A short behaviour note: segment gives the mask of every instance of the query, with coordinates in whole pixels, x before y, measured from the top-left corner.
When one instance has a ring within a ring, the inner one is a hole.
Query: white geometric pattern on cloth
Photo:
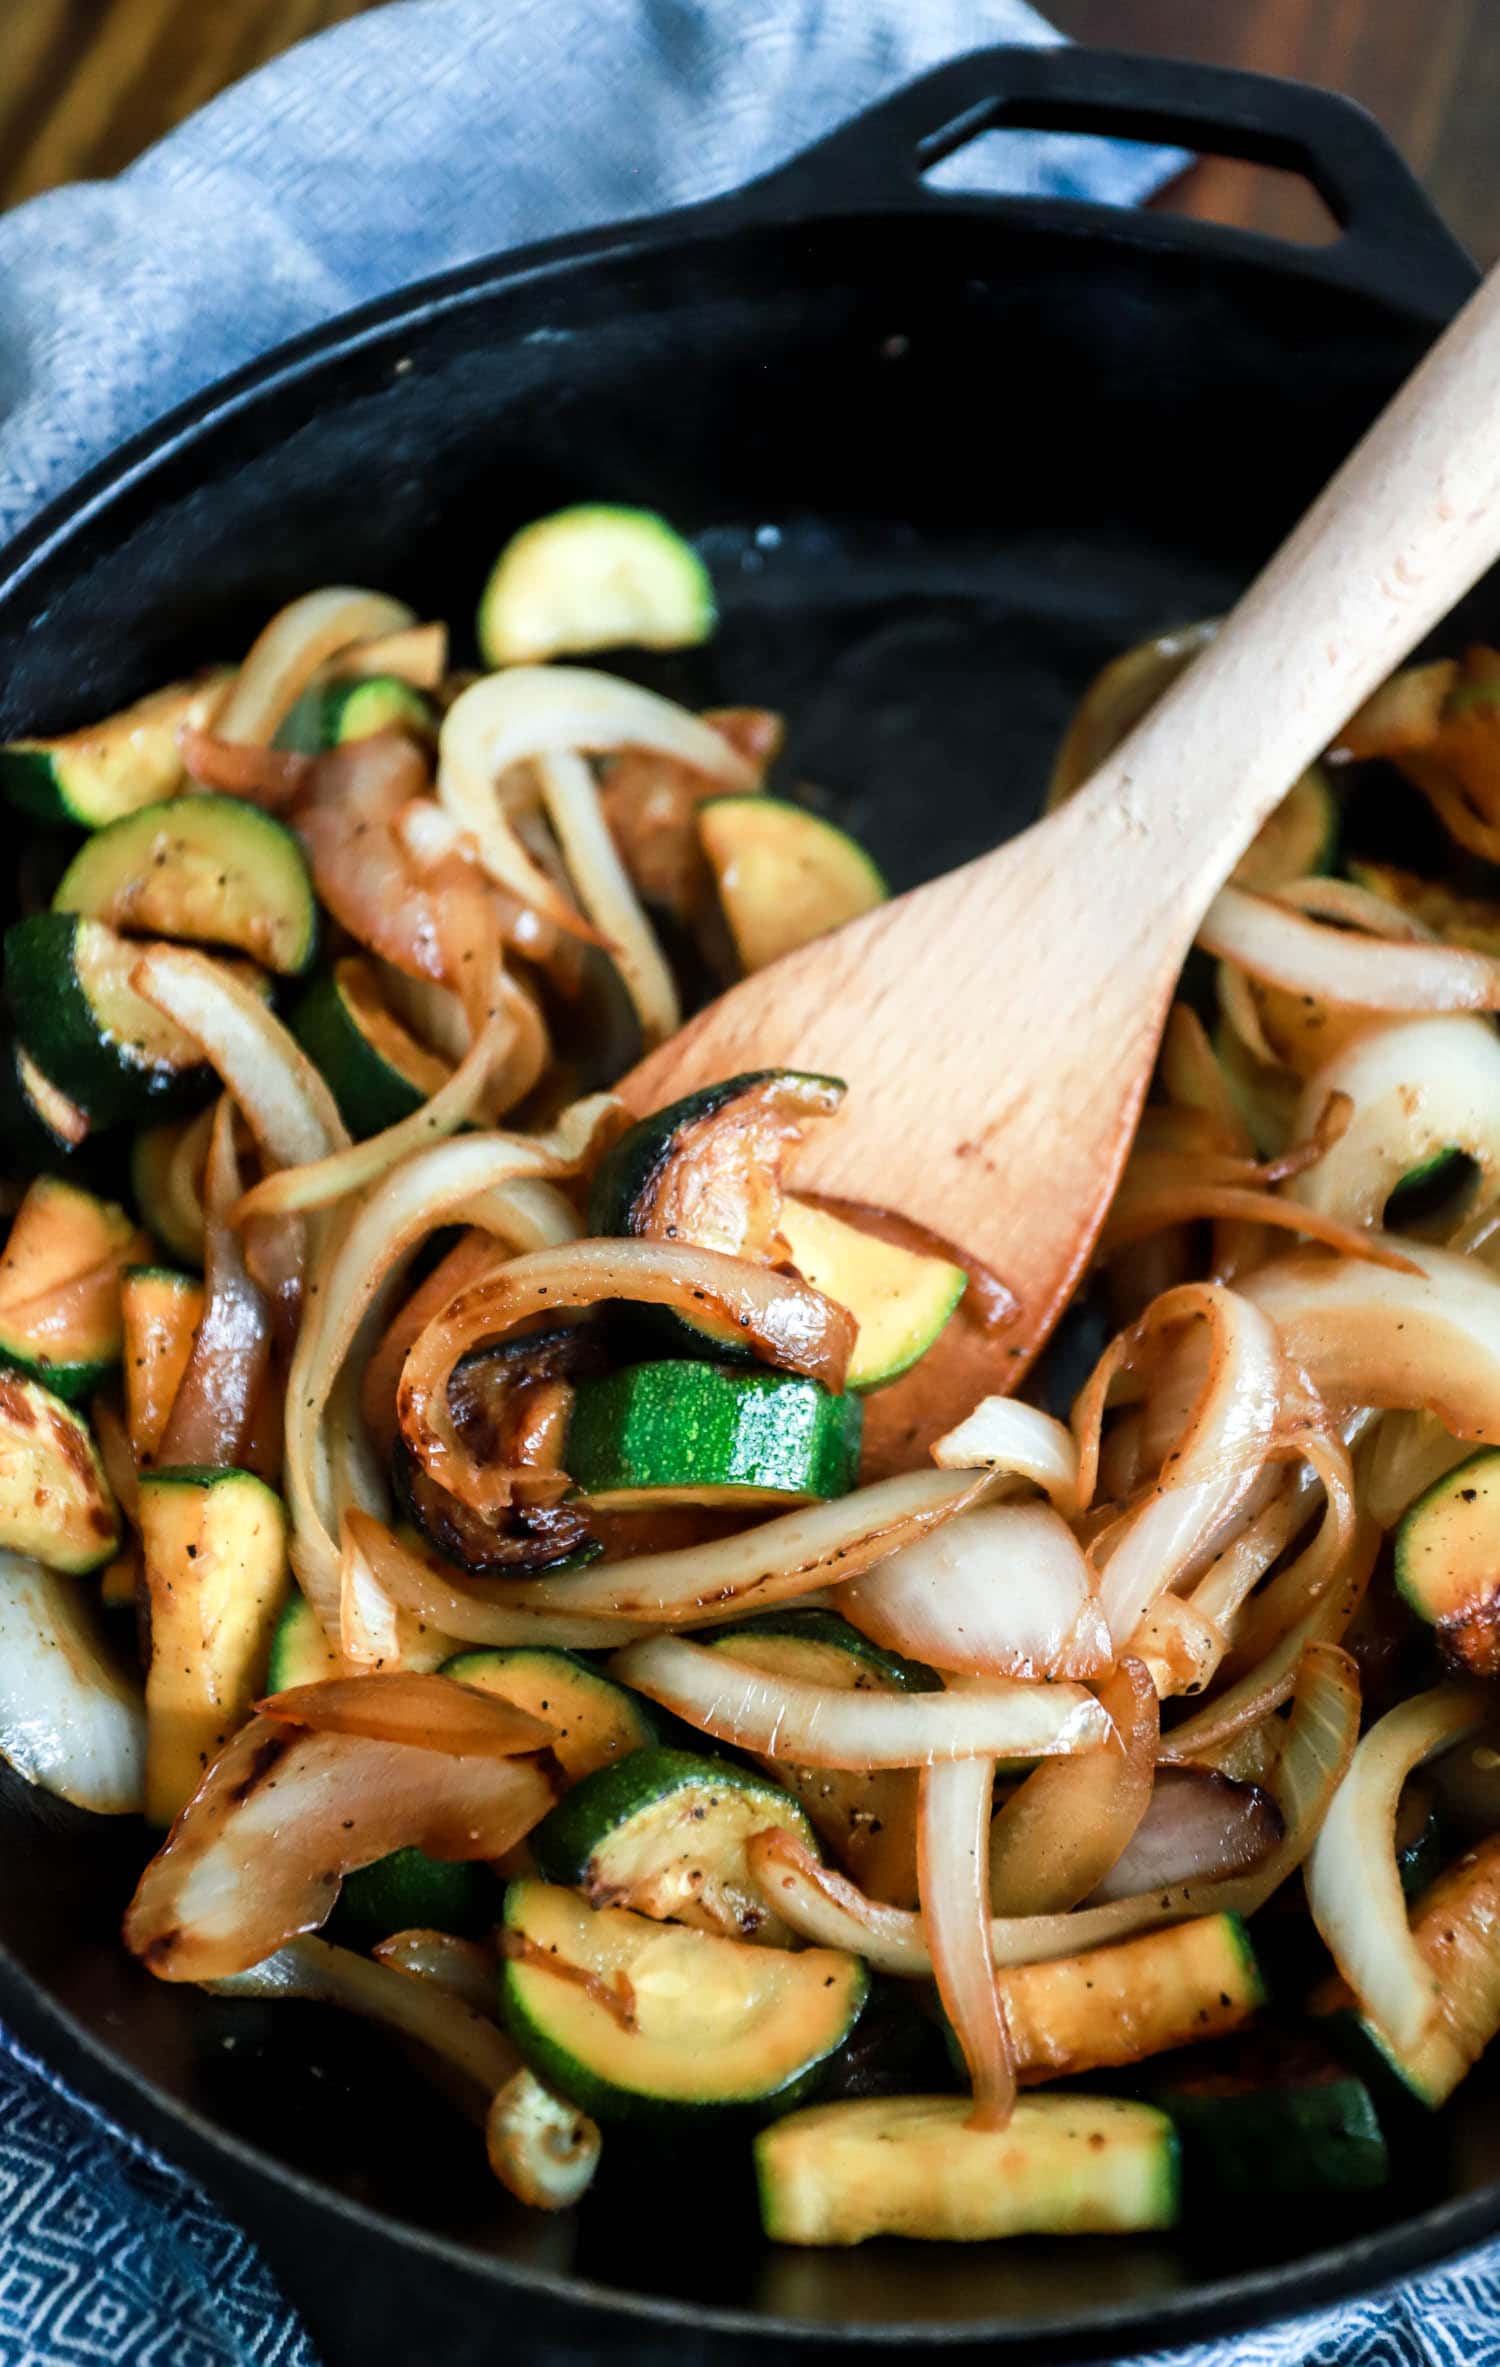
[[[116,181],[55,192],[0,219],[0,536],[8,534],[120,442],[199,388],[288,336],[414,278],[533,240],[702,198],[752,177],[924,69],[984,43],[1057,39],[1020,0],[404,0],[297,49],[215,101]],[[0,2032],[0,2367],[317,2367],[255,2249],[182,2174],[102,2120]],[[1500,2367],[1500,2247],[1388,2297],[1159,2357],[1187,2367]],[[965,186],[1135,202],[1183,162],[1175,152],[1051,134],[1017,134],[962,161]]]

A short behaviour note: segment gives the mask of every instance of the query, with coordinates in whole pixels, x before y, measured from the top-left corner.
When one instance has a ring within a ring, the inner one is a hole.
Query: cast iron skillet
[[[1096,663],[1145,632],[1223,608],[1473,283],[1473,272],[1372,122],[1340,100],[1289,84],[1074,50],[977,54],[940,70],[733,199],[545,247],[439,280],[321,330],[178,412],[56,504],[7,554],[0,577],[0,736],[83,721],[195,663],[238,650],[278,602],[321,580],[398,588],[423,611],[461,619],[508,529],[566,499],[599,495],[658,506],[705,541],[722,590],[725,630],[703,658],[660,667],[656,679],[697,701],[765,701],[792,717],[791,773],[815,779],[898,879],[910,883],[978,850],[1031,814],[1067,707]],[[646,2162],[622,2139],[597,2201],[561,2225],[509,2210],[467,2135],[369,2034],[301,2008],[237,2006],[156,1986],[122,1955],[115,1932],[141,1840],[12,1786],[0,1797],[0,2008],[57,2070],[220,2192],[262,2240],[331,2360],[571,2356],[740,2360],[777,2335],[807,2350],[894,2344],[924,2353],[981,2343],[1031,2361],[1136,2350],[1302,2309],[1425,2265],[1500,2224],[1500,2194],[1475,2092],[1398,2150],[1398,2184],[1360,2218],[1194,2239],[800,2254],[762,2249],[737,2170]],[[1341,226],[1333,244],[1306,251],[1160,215],[936,193],[922,176],[978,134],[1017,123],[1184,142],[1305,173]],[[1005,947],[997,945],[990,1004],[952,1013],[958,1029],[1007,1026]]]

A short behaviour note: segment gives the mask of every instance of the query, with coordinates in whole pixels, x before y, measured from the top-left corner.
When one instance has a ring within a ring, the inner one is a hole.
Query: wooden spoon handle
[[[1187,934],[1270,810],[1358,706],[1500,556],[1500,271],[1491,273],[1237,605],[1216,638],[1097,773],[1079,799],[1080,821],[1146,860],[1160,910],[1175,898]]]

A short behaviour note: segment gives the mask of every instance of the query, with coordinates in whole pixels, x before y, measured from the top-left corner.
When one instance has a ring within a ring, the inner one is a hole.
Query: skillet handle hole
[[[1150,202],[1151,210],[1250,230],[1303,247],[1331,246],[1342,234],[1340,222],[1315,186],[1299,172],[1244,159],[1209,154],[1190,161]],[[920,174],[925,185],[942,194],[969,196],[993,191],[997,186],[1016,188],[1019,143],[1037,143],[1038,133],[1016,122],[977,130],[955,147],[944,134],[931,144],[938,152]],[[1144,145],[1119,135],[1070,130],[1050,137],[1080,151],[1078,195],[1087,194],[1086,151],[1102,137],[1120,145]],[[1075,193],[1049,169],[1048,192],[1063,195]]]

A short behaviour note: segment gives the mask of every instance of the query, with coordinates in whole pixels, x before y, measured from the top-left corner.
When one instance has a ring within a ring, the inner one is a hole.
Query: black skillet
[[[569,498],[600,496],[658,506],[701,539],[719,578],[725,628],[705,656],[659,667],[656,679],[696,701],[764,701],[790,713],[792,776],[813,778],[903,884],[976,852],[1032,813],[1068,705],[1103,657],[1153,629],[1223,609],[1473,284],[1474,273],[1374,124],[1344,101],[1288,83],[1082,51],[994,51],[953,62],[735,197],[470,268],[332,324],[179,411],[49,510],[0,563],[0,736],[81,722],[202,660],[238,651],[275,605],[318,581],[371,583],[460,621],[510,527]],[[513,2212],[485,2176],[475,2143],[368,2034],[297,2007],[274,2010],[167,1991],[136,1971],[114,1937],[141,1836],[78,1817],[11,1784],[0,1792],[0,2010],[78,2088],[202,2177],[260,2238],[330,2361],[596,2359],[738,2362],[782,2340],[802,2354],[892,2344],[918,2354],[981,2345],[1030,2362],[1130,2352],[1298,2311],[1408,2273],[1500,2227],[1488,2104],[1476,2088],[1398,2147],[1399,2182],[1355,2221],[1211,2228],[1188,2239],[799,2254],[761,2248],[737,2167],[612,2151],[615,2174],[575,2222]],[[923,174],[978,135],[1018,124],[1178,142],[1305,174],[1340,226],[1329,246],[1304,250],[1197,223],[1070,202],[940,195]],[[997,945],[991,1001],[951,1015],[956,1029],[1007,1027],[1005,949]],[[1470,605],[1497,636],[1497,601],[1487,589]]]

